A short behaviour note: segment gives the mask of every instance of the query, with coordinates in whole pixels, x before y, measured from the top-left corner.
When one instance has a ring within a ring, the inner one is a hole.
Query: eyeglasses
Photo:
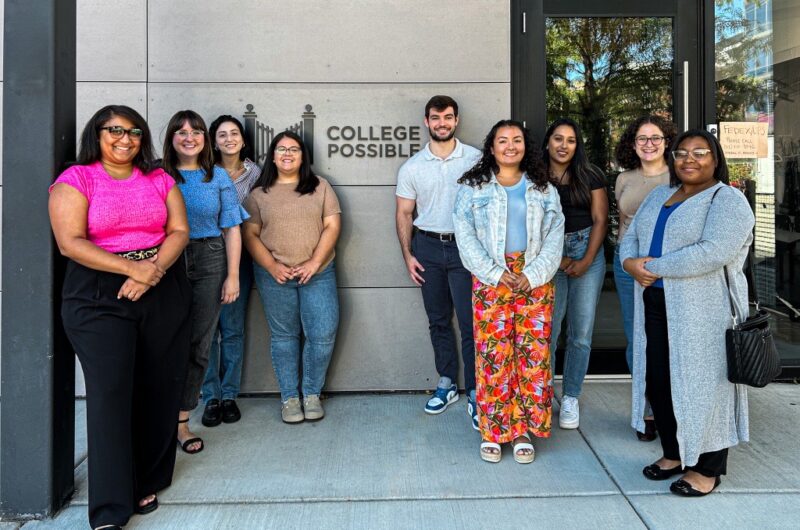
[[[100,127],[100,130],[106,130],[113,139],[118,139],[122,138],[126,133],[131,140],[139,140],[143,135],[143,130],[138,128],[134,128],[126,129],[120,126],[107,126],[105,127]]]
[[[711,149],[699,148],[690,151],[679,149],[672,152],[671,154],[674,160],[683,160],[687,159],[691,155],[692,158],[697,161],[704,159],[711,153],[712,153]]]
[[[281,155],[288,153],[294,155],[301,153],[301,148],[296,146],[288,147],[283,146],[279,146],[275,148],[275,152]]]
[[[649,140],[653,146],[659,146],[663,142],[664,138],[663,136],[655,135],[650,137],[643,135],[635,137],[636,144],[640,146],[645,146]]]
[[[182,139],[185,139],[189,137],[196,138],[200,137],[204,135],[204,131],[195,129],[190,131],[184,130],[182,129],[175,132],[174,134]]]

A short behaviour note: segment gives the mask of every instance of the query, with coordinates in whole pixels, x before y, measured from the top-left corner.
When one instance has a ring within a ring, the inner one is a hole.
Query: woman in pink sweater
[[[158,507],[156,493],[171,484],[175,460],[176,418],[188,358],[191,292],[180,255],[188,240],[189,229],[183,199],[171,176],[155,168],[151,135],[144,119],[130,107],[111,105],[98,110],[85,126],[81,138],[78,163],[63,172],[50,188],[49,213],[55,238],[61,253],[69,259],[64,280],[62,311],[63,325],[83,368],[86,386],[89,475],[89,520],[92,528],[116,528],[125,525],[133,513],[147,514]]]

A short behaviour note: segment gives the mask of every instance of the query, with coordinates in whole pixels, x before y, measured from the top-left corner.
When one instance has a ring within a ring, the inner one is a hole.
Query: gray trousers
[[[220,236],[214,238],[192,239],[184,251],[187,276],[192,288],[192,304],[190,313],[191,325],[191,342],[189,360],[181,403],[181,411],[191,411],[196,407],[208,364],[211,343],[221,311],[221,296],[222,286],[227,273],[227,260],[224,239]]]

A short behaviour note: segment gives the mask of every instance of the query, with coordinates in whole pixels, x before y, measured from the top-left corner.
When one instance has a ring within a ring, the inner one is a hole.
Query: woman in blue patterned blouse
[[[192,454],[202,451],[204,442],[189,430],[188,424],[190,413],[196,406],[207,367],[211,342],[221,310],[221,304],[233,303],[239,297],[239,265],[241,249],[240,225],[247,215],[239,204],[235,187],[223,168],[214,165],[211,139],[203,119],[194,111],[184,110],[176,113],[169,121],[166,132],[163,151],[163,167],[177,182],[185,200],[190,229],[190,241],[184,252],[188,277],[192,286],[191,316],[192,320],[191,349],[178,422],[178,442],[185,452]]]

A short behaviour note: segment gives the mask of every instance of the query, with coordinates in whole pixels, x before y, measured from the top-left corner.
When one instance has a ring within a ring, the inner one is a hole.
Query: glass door
[[[611,264],[617,231],[617,212],[613,194],[615,180],[620,171],[613,154],[622,133],[629,123],[643,115],[656,114],[676,122],[679,130],[702,125],[705,101],[702,95],[702,57],[698,44],[702,39],[698,3],[684,0],[664,0],[653,7],[630,1],[603,2],[580,0],[518,0],[512,4],[512,18],[516,18],[517,27],[512,26],[512,96],[514,117],[523,120],[540,141],[547,124],[560,117],[570,117],[581,126],[590,161],[604,172],[609,182],[610,224],[605,246],[607,273],[596,316],[590,373],[627,373],[624,355],[626,344]],[[558,355],[559,371],[563,355]]]

